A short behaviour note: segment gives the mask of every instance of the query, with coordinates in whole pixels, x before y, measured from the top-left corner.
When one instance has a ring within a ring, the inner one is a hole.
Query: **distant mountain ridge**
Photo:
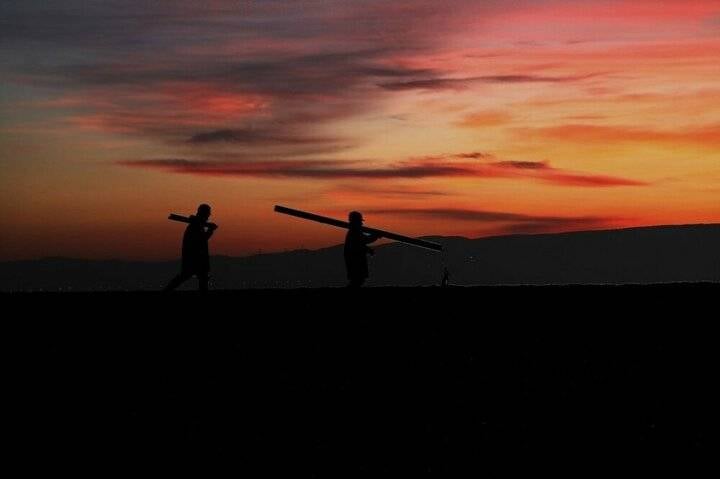
[[[446,251],[439,253],[398,243],[377,246],[375,256],[370,259],[371,276],[368,286],[426,286],[439,284],[446,266],[450,274],[450,283],[460,285],[523,284],[643,283],[720,281],[720,224],[696,224],[629,228],[625,229],[562,233],[502,236],[471,239],[460,237],[426,237],[443,245]],[[61,258],[47,258],[36,260],[0,262],[0,291],[55,290],[155,290],[160,288],[178,271],[179,261],[144,262],[116,260],[85,260]],[[299,250],[242,257],[214,256],[211,260],[215,289],[311,287],[339,287],[346,283],[341,245],[315,250]],[[192,289],[195,285],[192,279],[186,286]]]

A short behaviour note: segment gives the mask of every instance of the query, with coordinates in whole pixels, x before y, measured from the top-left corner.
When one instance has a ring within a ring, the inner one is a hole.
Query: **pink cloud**
[[[385,180],[396,179],[449,178],[455,177],[480,178],[529,179],[562,186],[591,187],[644,186],[647,182],[613,176],[574,172],[551,167],[548,162],[516,161],[488,161],[484,158],[479,161],[468,161],[467,155],[471,153],[410,159],[386,166],[367,162],[340,160],[301,160],[249,161],[209,161],[178,159],[131,160],[119,162],[122,166],[160,170],[175,173],[209,176],[277,178],[300,178],[320,180],[355,179]]]

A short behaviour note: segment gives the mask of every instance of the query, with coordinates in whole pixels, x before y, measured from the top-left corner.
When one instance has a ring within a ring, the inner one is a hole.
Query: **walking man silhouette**
[[[348,287],[355,288],[361,287],[369,275],[368,269],[367,254],[373,255],[374,251],[366,245],[379,239],[381,236],[373,234],[367,234],[362,231],[363,218],[361,212],[353,211],[349,213],[348,221],[350,225],[346,237],[344,247],[344,258],[349,282]]]
[[[217,228],[216,224],[208,222],[211,212],[211,206],[202,203],[197,210],[197,214],[189,217],[190,221],[184,233],[182,247],[182,263],[181,272],[171,280],[164,291],[172,291],[194,275],[198,278],[198,287],[200,291],[208,291],[209,259],[208,241]]]

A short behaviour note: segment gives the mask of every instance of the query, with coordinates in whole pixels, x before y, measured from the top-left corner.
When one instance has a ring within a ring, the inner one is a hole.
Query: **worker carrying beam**
[[[277,212],[334,226],[348,229],[344,247],[344,255],[349,287],[356,288],[362,286],[368,276],[367,255],[374,252],[367,245],[381,238],[391,239],[408,244],[438,251],[442,251],[442,246],[436,243],[409,237],[386,231],[363,226],[363,218],[361,213],[356,211],[350,212],[347,222],[277,205],[273,208]]]
[[[197,214],[186,217],[170,213],[168,219],[188,224],[183,237],[182,250],[182,263],[181,272],[171,280],[169,284],[165,287],[165,291],[172,291],[194,275],[198,280],[198,289],[203,292],[208,290],[209,270],[210,272],[208,242],[217,228],[217,224],[207,221],[211,215],[211,206],[202,203],[197,210]]]
[[[368,277],[369,273],[367,255],[374,255],[374,250],[367,245],[380,239],[382,237],[377,233],[363,233],[362,228],[363,218],[361,213],[357,211],[351,211],[348,216],[349,226],[344,245],[344,257],[348,281],[349,279],[348,287],[355,288],[361,287]]]

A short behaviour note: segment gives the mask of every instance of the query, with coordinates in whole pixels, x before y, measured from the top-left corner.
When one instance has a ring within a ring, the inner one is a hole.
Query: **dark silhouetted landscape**
[[[693,477],[691,465],[675,476],[664,466],[668,459],[718,450],[718,300],[720,296],[720,0],[263,0],[64,0],[2,0],[0,4],[0,297],[3,307],[3,426],[7,474],[37,477],[180,476],[291,479],[463,478],[511,476],[520,466],[543,478],[568,469],[581,479],[627,457],[642,462],[642,473],[622,465],[607,476],[650,476],[659,465],[668,476]]]
[[[719,403],[714,382],[718,360],[714,319],[720,285],[718,271],[720,225],[699,225],[478,239],[432,238],[447,247],[450,282],[478,287],[401,287],[393,285],[437,285],[442,278],[441,255],[395,244],[377,247],[372,288],[291,288],[295,286],[344,286],[342,247],[235,258],[214,257],[214,270],[223,289],[208,292],[115,291],[65,292],[69,289],[155,289],[177,269],[177,263],[99,262],[57,259],[2,264],[3,289],[37,290],[0,294],[14,319],[5,323],[11,352],[10,409],[19,422],[15,437],[50,464],[76,467],[78,450],[86,469],[149,461],[177,466],[196,456],[234,464],[238,470],[259,477],[395,477],[402,474],[454,476],[485,471],[499,452],[615,455],[643,451],[711,451],[715,430],[708,420]],[[543,285],[578,282],[603,284]]]
[[[367,286],[428,286],[440,284],[445,265],[450,273],[449,282],[454,285],[581,284],[610,284],[720,281],[720,224],[705,225],[663,226],[554,234],[499,236],[487,238],[435,237],[428,238],[444,246],[445,252],[439,253],[397,243],[378,246],[370,264],[371,274]],[[57,258],[0,263],[0,291],[27,291],[160,290],[176,272],[179,261],[157,262],[97,261]],[[211,275],[214,289],[322,287],[337,287],[346,285],[342,245],[312,251],[305,250],[240,257],[213,256]],[[186,283],[185,289],[194,289],[196,280],[192,279]]]

